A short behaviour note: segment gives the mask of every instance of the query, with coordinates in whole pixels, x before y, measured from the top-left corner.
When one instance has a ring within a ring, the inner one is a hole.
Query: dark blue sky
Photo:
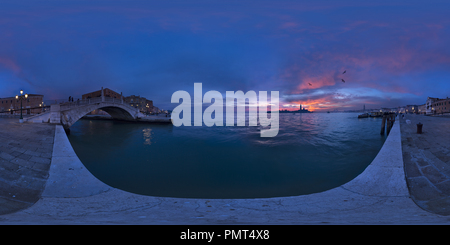
[[[409,104],[423,104],[427,97],[450,97],[450,1],[218,1],[55,1],[17,1],[1,0],[0,8],[0,97],[15,96],[21,88],[28,93],[44,94],[45,99],[63,99],[69,96],[79,97],[83,94],[106,87],[127,95],[140,95],[153,100],[156,107],[172,110],[177,104],[170,104],[171,94],[178,90],[185,90],[193,94],[194,82],[203,82],[203,91],[216,90],[224,93],[228,90],[280,91],[280,107],[301,103],[314,110],[359,109],[365,104],[367,108],[394,107]]]

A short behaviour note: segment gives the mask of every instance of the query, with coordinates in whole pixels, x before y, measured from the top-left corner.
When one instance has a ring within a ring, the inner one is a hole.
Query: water
[[[139,194],[155,196],[196,198],[260,198],[303,195],[327,190],[341,185],[353,179],[371,163],[383,145],[386,137],[379,134],[381,119],[377,118],[358,119],[356,113],[313,113],[311,114],[279,114],[280,128],[278,135],[272,138],[260,138],[260,127],[215,127],[176,127],[171,124],[149,124],[102,120],[80,120],[71,127],[70,141],[77,155],[91,173],[106,184],[127,191]]]

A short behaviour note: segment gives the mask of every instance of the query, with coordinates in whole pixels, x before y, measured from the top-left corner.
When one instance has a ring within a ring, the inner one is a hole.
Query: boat
[[[359,115],[358,114],[358,118],[368,118],[369,116],[369,114],[368,113],[364,113]]]
[[[370,117],[382,117],[383,116],[383,112],[371,112]]]

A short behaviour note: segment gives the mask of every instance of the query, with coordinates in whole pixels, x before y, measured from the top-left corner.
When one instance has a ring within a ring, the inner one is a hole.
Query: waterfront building
[[[419,105],[418,107],[418,114],[426,114],[426,103],[422,105]]]
[[[439,114],[450,113],[450,100],[448,97],[445,99],[440,99],[438,98],[431,104],[432,114]]]
[[[418,106],[416,105],[407,105],[405,108],[405,113],[408,114],[416,114],[418,111]]]
[[[154,109],[153,102],[152,100],[149,100],[144,97],[132,95],[130,96],[124,97],[124,103],[126,103],[133,107],[137,108],[143,113],[152,113]]]
[[[312,113],[312,111],[310,111],[304,107],[302,109],[302,105],[300,104],[299,110],[290,111],[288,110],[279,110],[279,113]]]
[[[106,88],[100,90],[88,93],[82,95],[82,99],[88,99],[100,97],[102,96],[102,90],[105,97],[115,98],[119,99],[122,97],[121,93],[118,93],[110,89]]]
[[[31,114],[36,114],[41,113],[43,109],[42,109],[44,105],[43,100],[44,95],[34,94],[28,94],[28,95],[27,99],[23,100],[22,103],[22,113],[30,115]],[[20,99],[16,99],[15,96],[14,97],[0,98],[0,113],[5,114],[20,114],[20,107],[21,103]]]
[[[103,88],[100,90],[88,93],[82,95],[82,100],[96,98],[98,98],[102,96],[102,90],[105,97],[114,98],[118,99],[122,98],[122,93],[118,93],[110,89],[101,87]],[[108,115],[108,114],[100,109],[90,112],[89,114],[94,115]]]
[[[379,117],[383,115],[383,110],[381,109],[372,109],[368,112],[370,113],[370,117]]]
[[[153,107],[153,110],[152,108],[151,113],[161,113],[161,110],[157,107]]]
[[[381,108],[381,112],[396,112],[399,110],[396,108]]]
[[[428,97],[427,96],[426,107],[426,112],[427,116],[429,114],[434,114],[432,106],[434,102],[438,100],[438,98]]]

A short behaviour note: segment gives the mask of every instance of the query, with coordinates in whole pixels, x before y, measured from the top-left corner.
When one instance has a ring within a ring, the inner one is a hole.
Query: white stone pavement
[[[396,122],[384,145],[377,156],[364,172],[351,181],[339,187],[324,192],[307,195],[288,197],[253,199],[196,199],[153,197],[134,194],[110,187],[98,180],[87,171],[74,152],[61,126],[57,126],[50,174],[42,198],[30,208],[14,213],[0,216],[0,224],[193,224],[197,225],[202,224],[450,224],[450,216],[442,216],[427,212],[419,208],[409,197],[404,174],[401,147],[400,125]]]

